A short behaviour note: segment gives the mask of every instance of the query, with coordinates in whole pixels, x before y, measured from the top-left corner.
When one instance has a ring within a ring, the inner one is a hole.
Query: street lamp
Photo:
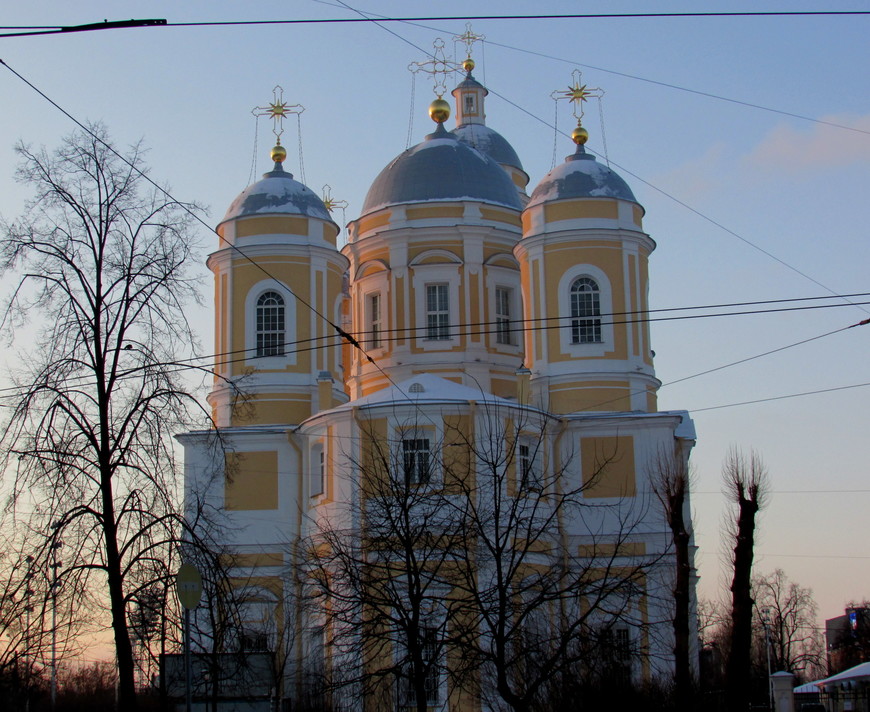
[[[773,697],[773,693],[771,673],[770,636],[769,628],[770,620],[770,607],[763,607],[761,610],[761,620],[765,632],[766,648],[768,681],[769,709],[773,712],[774,708]]]
[[[52,639],[51,662],[51,705],[50,710],[54,711],[56,707],[57,683],[56,636],[57,589],[58,583],[57,579],[58,575],[58,569],[62,566],[62,562],[57,559],[57,551],[64,545],[58,534],[53,535],[55,539],[50,545],[52,560],[50,566],[52,570],[51,592],[52,604]],[[63,524],[59,521],[52,524],[52,529],[58,532]]]

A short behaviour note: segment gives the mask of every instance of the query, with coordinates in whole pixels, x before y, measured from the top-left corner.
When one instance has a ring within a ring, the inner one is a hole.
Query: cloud
[[[781,125],[772,130],[753,150],[743,157],[744,161],[754,167],[772,171],[792,171],[809,168],[835,168],[870,162],[870,135],[825,124],[815,123],[799,130],[791,126]],[[870,132],[870,115],[858,116],[853,114],[824,116],[819,120]]]
[[[703,154],[676,167],[669,171],[657,174],[652,181],[654,184],[686,201],[691,202],[712,193],[723,187],[722,172],[722,165],[728,154],[724,143],[716,143],[708,148]]]

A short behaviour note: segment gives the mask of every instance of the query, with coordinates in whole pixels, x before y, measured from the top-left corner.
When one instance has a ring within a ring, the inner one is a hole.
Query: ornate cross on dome
[[[590,88],[586,85],[581,83],[582,72],[576,69],[572,71],[573,84],[566,90],[556,90],[550,96],[555,100],[568,99],[572,104],[572,111],[575,118],[577,118],[579,126],[584,113],[584,109],[583,104],[590,98],[601,98],[605,92],[599,88]]]
[[[432,75],[434,80],[434,85],[433,89],[439,100],[447,90],[447,75],[457,71],[461,66],[445,58],[444,50],[445,43],[441,38],[437,38],[433,43],[434,51],[430,58],[424,62],[412,62],[407,68],[413,73],[422,71]]]
[[[279,145],[283,130],[283,120],[293,114],[300,114],[304,111],[304,107],[300,104],[290,105],[283,100],[283,88],[277,84],[273,90],[273,97],[274,101],[266,106],[260,107],[256,107],[252,110],[252,114],[256,116],[269,116],[273,121],[273,131]]]
[[[475,42],[482,42],[486,39],[484,35],[475,34],[472,30],[471,22],[467,22],[465,33],[453,37],[454,41],[461,41],[466,45],[467,59],[471,59],[472,53],[472,48]]]

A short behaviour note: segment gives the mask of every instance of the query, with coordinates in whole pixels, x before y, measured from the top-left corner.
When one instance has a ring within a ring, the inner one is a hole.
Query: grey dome
[[[606,197],[638,202],[626,182],[616,173],[608,167],[597,162],[594,156],[586,153],[582,145],[578,145],[577,151],[545,176],[533,191],[528,207],[551,201],[565,199]]]
[[[522,170],[522,164],[516,152],[509,142],[497,132],[483,124],[466,123],[459,126],[451,131],[460,141],[487,155],[498,163]]]
[[[321,219],[326,221],[333,222],[329,212],[319,197],[305,185],[293,179],[292,175],[276,163],[276,169],[264,174],[262,179],[249,186],[233,201],[221,222],[242,217],[268,215],[298,215]]]
[[[497,162],[460,141],[439,124],[438,129],[419,144],[405,151],[384,168],[371,185],[364,203],[362,215],[391,205],[422,202],[470,200],[504,206],[518,210],[522,208],[517,190],[505,171]]]

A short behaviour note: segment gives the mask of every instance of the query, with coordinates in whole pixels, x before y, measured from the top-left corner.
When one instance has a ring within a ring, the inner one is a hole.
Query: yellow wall
[[[278,457],[276,451],[251,451],[239,453],[225,453],[225,506],[227,510],[271,510],[278,509]]]
[[[585,497],[593,498],[604,497],[632,497],[636,495],[636,478],[633,436],[605,436],[603,437],[581,437],[580,441],[582,473]]]

